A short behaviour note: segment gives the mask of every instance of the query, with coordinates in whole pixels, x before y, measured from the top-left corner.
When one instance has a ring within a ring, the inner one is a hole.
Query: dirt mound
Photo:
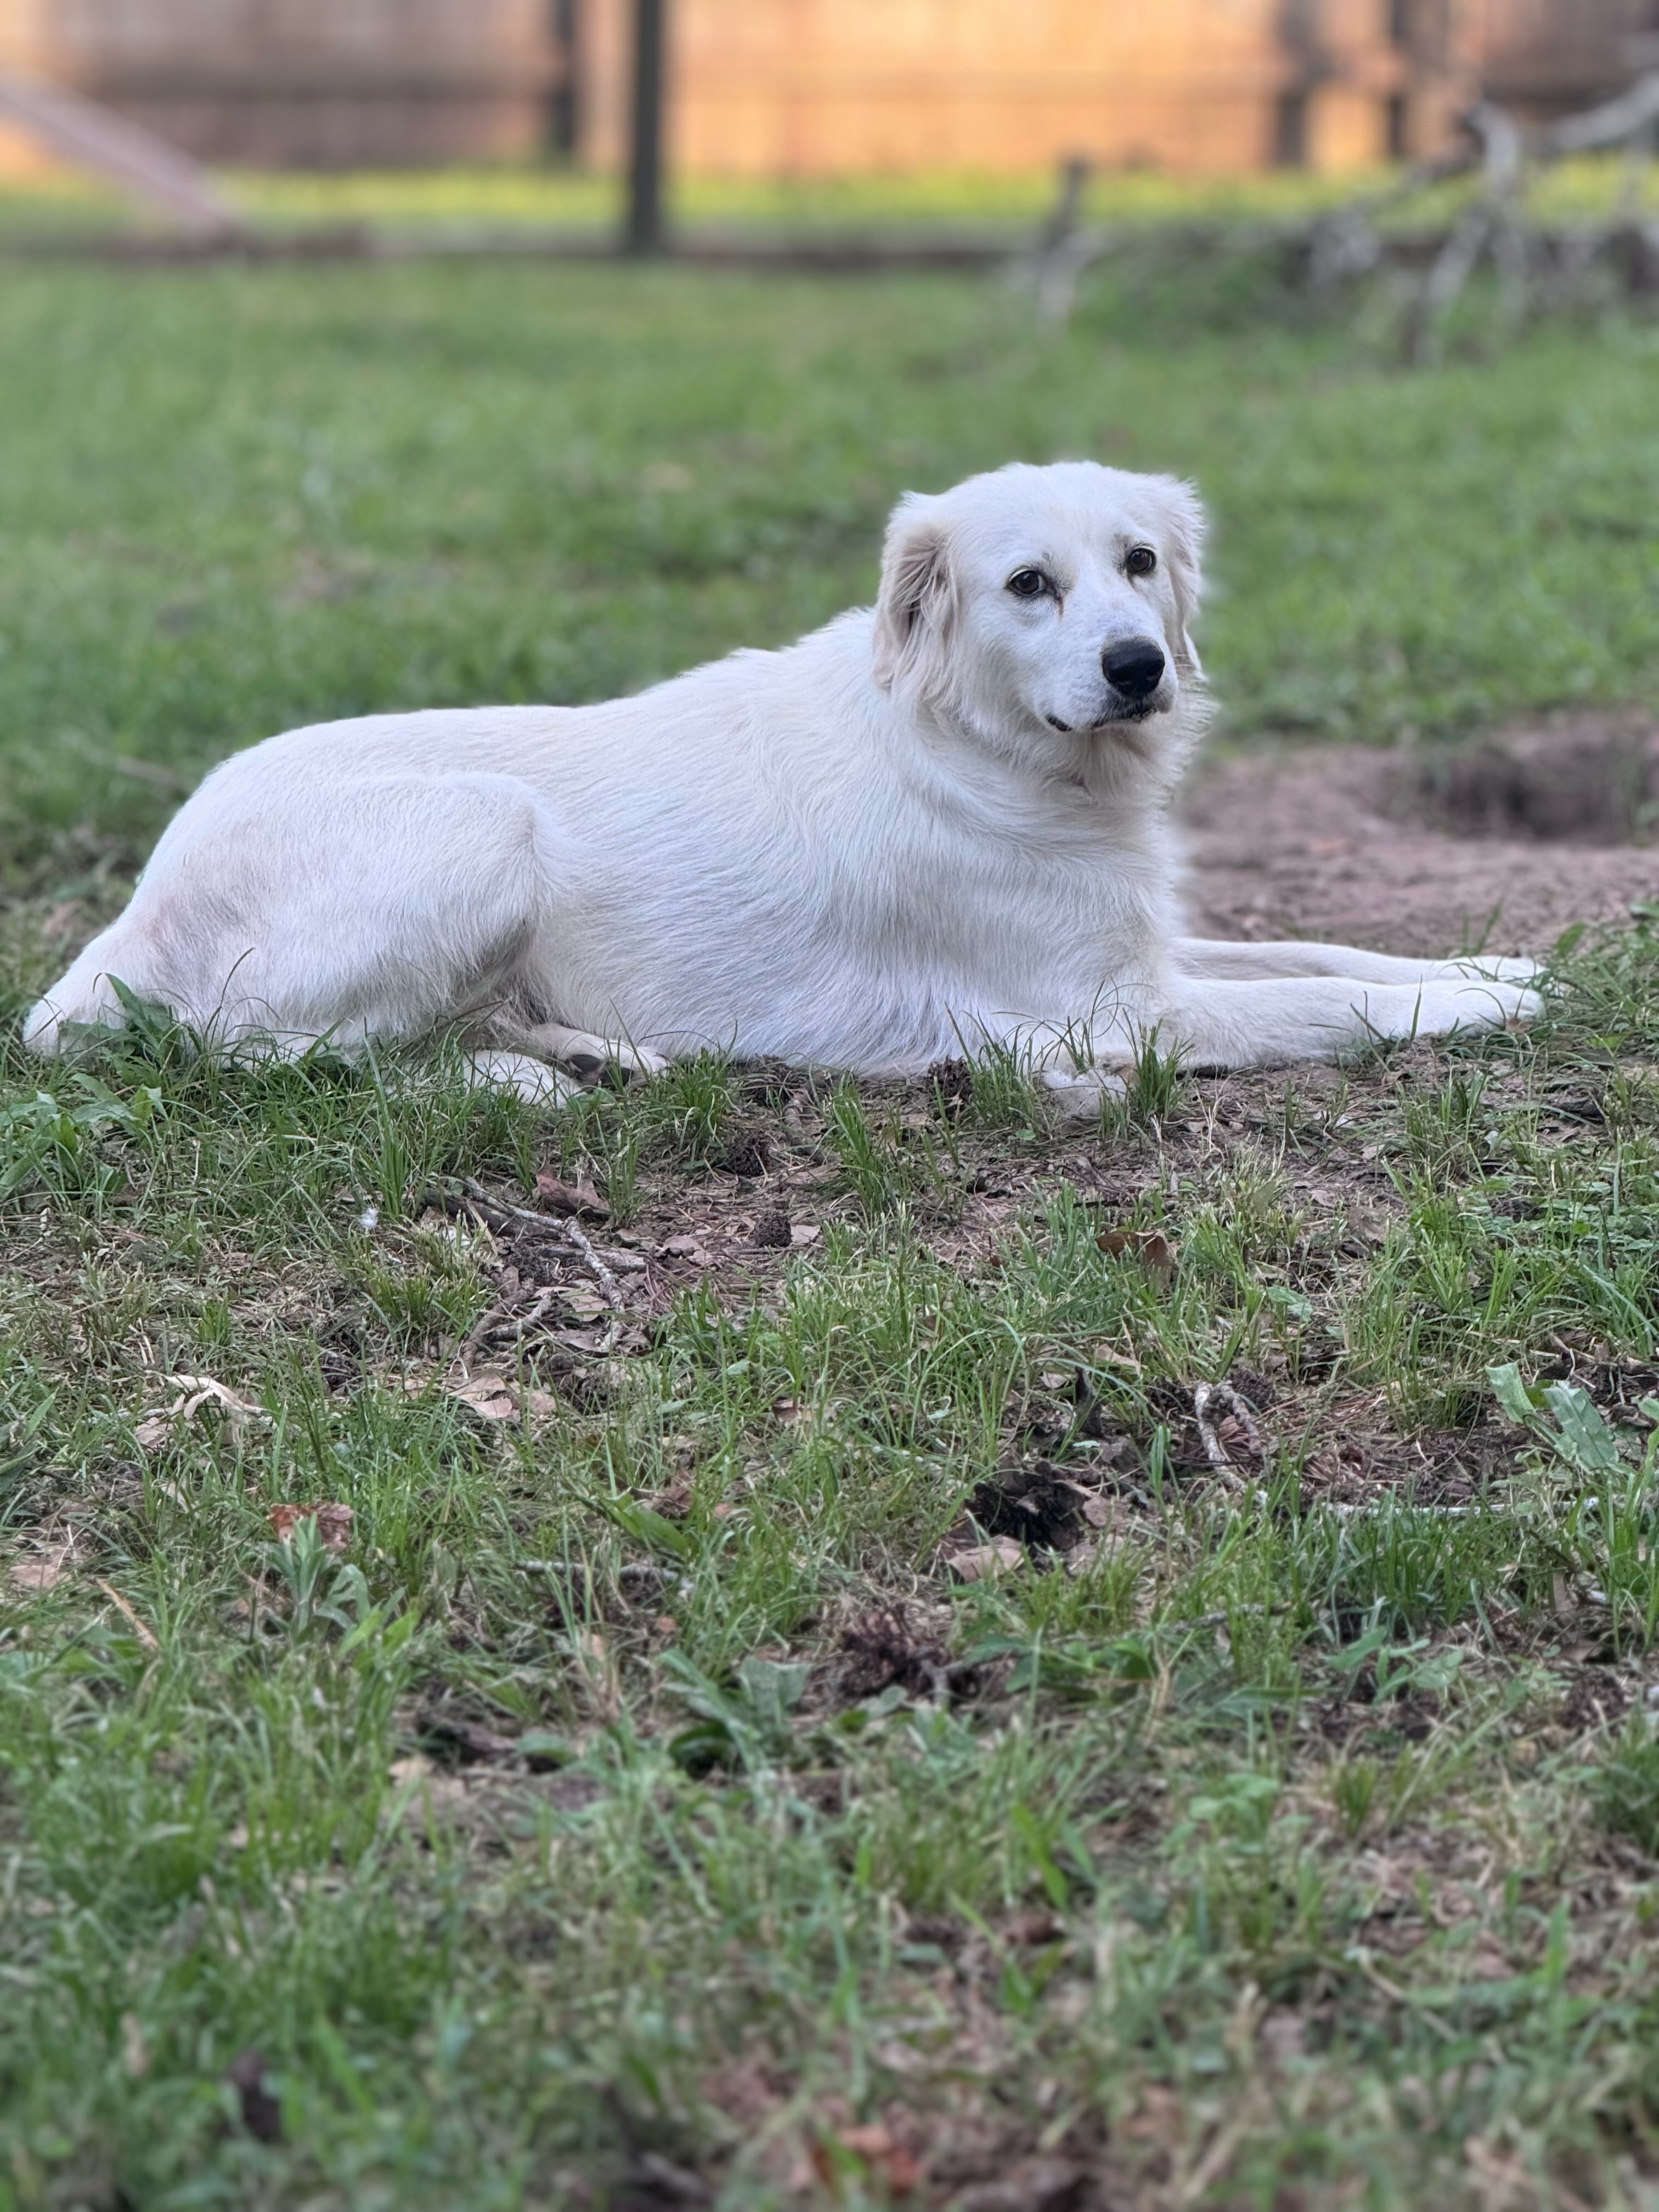
[[[1316,937],[1407,953],[1437,954],[1476,945],[1498,952],[1545,951],[1570,923],[1623,921],[1634,903],[1658,900],[1659,821],[1659,726],[1649,718],[1580,715],[1499,735],[1468,747],[1397,751],[1328,746],[1222,756],[1198,772],[1185,813],[1188,831],[1188,912],[1198,934],[1234,938]]]

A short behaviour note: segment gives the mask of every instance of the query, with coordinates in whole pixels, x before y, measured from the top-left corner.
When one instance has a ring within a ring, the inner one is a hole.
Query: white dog
[[[1416,962],[1325,945],[1200,943],[1182,935],[1168,801],[1206,711],[1189,630],[1198,599],[1201,511],[1182,483],[1081,464],[1008,467],[898,506],[889,529],[878,599],[779,653],[743,652],[634,697],[597,706],[433,711],[321,724],[273,738],[216,768],[165,831],[125,912],[90,944],[27,1017],[26,1042],[49,1054],[71,1024],[120,1023],[116,981],[221,1045],[295,1052],[325,1036],[347,1049],[461,1024],[479,1075],[538,1097],[563,1095],[550,1068],[647,1067],[707,1046],[868,1073],[919,1071],[948,1054],[1003,1047],[1026,1054],[1053,1086],[1097,1092],[1152,1032],[1196,1068],[1328,1058],[1371,1040],[1498,1025],[1535,1011],[1530,962]]]

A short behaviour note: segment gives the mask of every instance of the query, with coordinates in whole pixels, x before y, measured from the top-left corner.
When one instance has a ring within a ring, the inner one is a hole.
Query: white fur
[[[1336,946],[1199,945],[1182,936],[1168,799],[1205,717],[1200,671],[1187,631],[1197,604],[1201,514],[1176,481],[1070,464],[1010,467],[900,506],[890,527],[879,599],[778,653],[743,652],[632,698],[582,708],[503,708],[365,717],[278,735],[216,768],[165,831],[125,912],[84,951],[27,1017],[26,1041],[51,1054],[70,1024],[120,1022],[112,977],[217,1042],[295,1051],[326,1035],[347,1048],[463,1024],[479,1047],[479,1074],[550,1096],[550,1062],[647,1065],[706,1046],[866,1072],[917,1070],[960,1050],[1030,1049],[1056,1085],[1098,1089],[1150,1030],[1203,1067],[1328,1058],[1370,1039],[1495,1024],[1533,1011],[1529,963],[1418,963]],[[1106,680],[1102,656],[1138,637],[1162,644],[1168,665],[1139,717]],[[1018,599],[1011,576],[1042,569],[1054,590]],[[1125,568],[1134,548],[1156,555],[1151,574]]]

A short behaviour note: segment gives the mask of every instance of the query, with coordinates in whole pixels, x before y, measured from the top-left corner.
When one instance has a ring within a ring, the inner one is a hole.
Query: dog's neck
[[[1085,805],[1113,823],[1164,814],[1209,718],[1209,702],[1201,695],[1185,691],[1170,713],[1109,725],[1097,731],[1058,732],[1031,717],[1028,723],[994,721],[971,713],[956,698],[908,702],[919,725],[938,746],[1011,773],[1027,798],[1049,797],[1071,811]]]

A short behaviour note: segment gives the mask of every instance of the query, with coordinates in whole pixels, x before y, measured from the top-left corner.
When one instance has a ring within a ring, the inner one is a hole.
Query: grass
[[[1156,1043],[1096,1129],[1055,1131],[1013,1061],[888,1088],[706,1060],[553,1117],[460,1087],[452,1062],[219,1069],[153,1022],[83,1070],[0,1064],[0,2207],[497,2207],[803,2201],[1319,2207],[1652,2205],[1655,2191],[1659,1417],[1659,941],[1652,924],[1561,947],[1551,1015],[1527,1036],[1243,1079],[1185,1073]],[[1350,331],[1267,325],[1233,301],[1091,294],[1070,334],[1039,339],[1018,301],[965,282],[805,283],[523,268],[11,272],[1,318],[3,1008],[9,1018],[123,890],[175,797],[220,752],[300,717],[450,699],[599,695],[734,644],[781,638],[867,592],[891,495],[1008,457],[1079,451],[1194,474],[1218,515],[1207,657],[1235,738],[1290,726],[1376,741],[1650,691],[1656,672],[1651,331],[1615,320],[1403,378]],[[617,1318],[556,1216],[530,1223],[538,1174],[580,1184],[626,1310]]]
[[[545,267],[147,272],[13,269],[0,327],[0,464],[9,495],[0,562],[0,799],[14,861],[71,829],[115,839],[129,868],[200,769],[228,749],[303,719],[453,700],[593,697],[630,689],[730,646],[782,641],[872,592],[882,521],[894,495],[1008,459],[1086,453],[1127,466],[1177,467],[1200,483],[1216,519],[1206,653],[1233,734],[1282,729],[1376,740],[1441,736],[1557,704],[1644,696],[1659,678],[1652,526],[1659,469],[1651,419],[1654,332],[1611,319],[1589,340],[1567,329],[1408,379],[1341,330],[1262,325],[1223,286],[1091,293],[1068,337],[1036,335],[1026,303],[994,286],[933,278],[831,284]]]
[[[220,176],[221,190],[247,222],[283,229],[362,222],[395,236],[527,228],[597,235],[619,225],[622,185],[617,178],[550,162],[332,173],[238,170]],[[1053,168],[1006,174],[955,172],[800,179],[675,178],[670,195],[671,221],[677,230],[861,234],[943,229],[1025,236],[1054,208],[1058,179]],[[1333,173],[1276,169],[1234,177],[1173,178],[1152,170],[1098,171],[1088,179],[1080,207],[1083,220],[1130,228],[1176,224],[1297,222],[1359,194],[1388,191],[1401,173],[1382,167]],[[112,229],[143,224],[144,212],[69,169],[47,169],[0,183],[0,228],[18,234],[68,227]],[[1529,203],[1543,219],[1567,222],[1604,217],[1617,206],[1648,210],[1659,198],[1659,173],[1650,162],[1627,167],[1622,158],[1586,157],[1553,165],[1531,180]],[[1455,184],[1419,195],[1407,209],[1420,221],[1457,206],[1465,187]]]

